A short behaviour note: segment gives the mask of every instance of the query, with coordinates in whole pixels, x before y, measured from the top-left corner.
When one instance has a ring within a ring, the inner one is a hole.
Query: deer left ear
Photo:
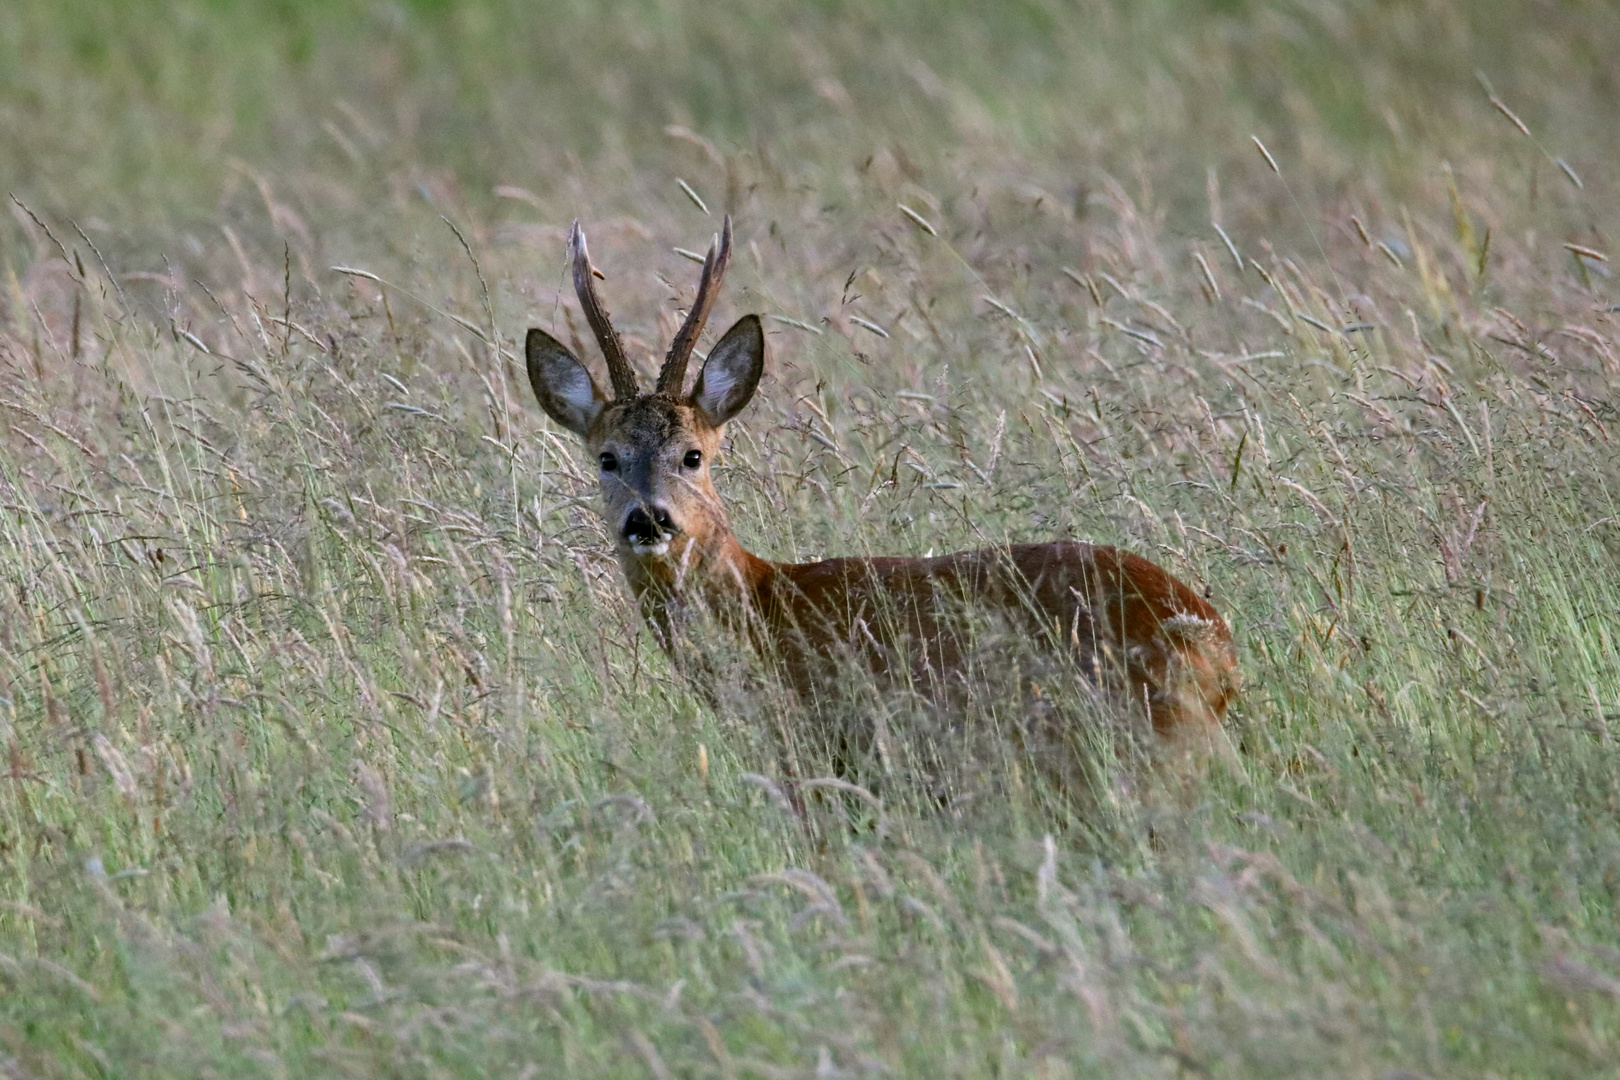
[[[689,400],[711,427],[719,427],[741,412],[755,393],[764,369],[765,339],[758,315],[747,315],[740,319],[711,350],[694,386]]]
[[[607,404],[603,394],[587,370],[568,349],[550,335],[539,329],[529,329],[526,340],[527,371],[537,400],[547,414],[565,428],[582,437],[587,437],[591,428]]]

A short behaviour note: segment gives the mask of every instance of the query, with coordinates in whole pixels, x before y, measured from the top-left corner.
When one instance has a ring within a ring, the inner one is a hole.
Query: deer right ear
[[[608,403],[590,374],[570,350],[544,331],[531,327],[526,338],[526,366],[533,390],[542,409],[558,424],[584,438]]]
[[[741,412],[756,391],[764,368],[765,341],[761,323],[758,315],[747,315],[738,320],[710,351],[691,393],[691,403],[712,427],[719,427]]]

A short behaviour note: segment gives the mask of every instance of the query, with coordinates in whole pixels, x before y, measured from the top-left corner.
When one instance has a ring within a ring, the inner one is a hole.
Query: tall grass
[[[134,1075],[1596,1075],[1620,1060],[1619,553],[1612,133],[1614,16],[1604,5],[1381,5],[746,5],[459,5],[8,5],[0,72],[11,216],[0,359],[0,1071],[17,1076]],[[1066,535],[1127,544],[1211,592],[1236,629],[1247,687],[1231,721],[1242,770],[1214,770],[1183,807],[1119,804],[1080,819],[1010,755],[983,763],[979,797],[946,805],[898,783],[801,827],[779,801],[772,726],[799,715],[792,702],[754,695],[711,711],[672,673],[624,598],[576,448],[534,408],[513,354],[525,326],[574,334],[561,245],[570,218],[587,221],[609,301],[639,363],[661,350],[696,271],[673,247],[700,248],[715,226],[676,182],[737,215],[739,250],[717,324],[748,310],[769,316],[769,377],[718,474],[740,536],[762,555],[912,553]]]

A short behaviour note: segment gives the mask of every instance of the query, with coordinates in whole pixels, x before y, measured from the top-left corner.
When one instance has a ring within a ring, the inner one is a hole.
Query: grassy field
[[[11,0],[0,12],[0,258],[0,1076],[1450,1077],[1620,1074],[1620,285],[1613,278],[1620,186],[1620,10],[1596,0],[1275,0],[622,3]],[[1217,768],[1179,805],[1065,804],[1008,754],[958,764],[980,795],[943,807],[903,778],[864,776],[882,802],[820,807],[809,831],[779,809],[769,725],[803,718],[769,697],[712,712],[676,678],[626,602],[576,445],[541,417],[514,356],[526,326],[574,332],[563,236],[581,218],[633,357],[651,367],[697,277],[676,247],[701,250],[728,210],[739,249],[714,322],[768,315],[770,368],[718,477],[744,543],[779,560],[1076,536],[1129,545],[1212,593],[1238,638],[1247,689],[1230,721],[1242,768]]]

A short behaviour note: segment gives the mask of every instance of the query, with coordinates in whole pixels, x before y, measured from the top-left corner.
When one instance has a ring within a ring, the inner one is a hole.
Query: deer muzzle
[[[668,551],[670,540],[682,531],[674,522],[667,509],[660,506],[641,507],[637,506],[630,510],[624,520],[620,535],[637,556],[662,555]]]

